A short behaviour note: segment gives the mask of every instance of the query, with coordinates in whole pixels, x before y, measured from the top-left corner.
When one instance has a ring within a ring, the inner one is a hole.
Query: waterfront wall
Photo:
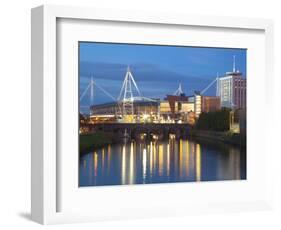
[[[242,135],[238,133],[224,132],[213,131],[197,130],[194,129],[190,131],[190,136],[194,138],[207,140],[212,141],[218,141],[231,144],[243,146],[246,146],[246,135]]]

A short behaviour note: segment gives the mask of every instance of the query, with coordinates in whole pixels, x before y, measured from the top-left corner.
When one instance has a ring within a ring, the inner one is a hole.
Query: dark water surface
[[[178,140],[170,139],[165,141],[138,142],[134,141],[130,141],[115,145],[109,145],[100,149],[96,149],[80,157],[79,168],[79,186],[90,186],[113,185],[134,184],[165,183],[172,182],[206,181],[227,180],[235,180],[246,179],[246,154],[244,149],[224,144],[199,142],[194,140],[185,139]]]

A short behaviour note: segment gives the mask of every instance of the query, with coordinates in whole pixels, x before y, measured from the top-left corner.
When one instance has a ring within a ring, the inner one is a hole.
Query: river
[[[125,185],[130,184],[143,184],[158,183],[208,181],[229,180],[237,180],[246,179],[246,153],[245,149],[221,143],[203,142],[190,139],[168,139],[170,140],[145,142],[139,141],[129,141],[118,144],[105,146],[104,148],[97,149],[81,156],[79,164],[79,186]]]

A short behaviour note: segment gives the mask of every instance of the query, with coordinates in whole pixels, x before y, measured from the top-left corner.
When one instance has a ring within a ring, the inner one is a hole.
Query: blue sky
[[[130,67],[133,75],[142,95],[146,97],[163,98],[168,94],[172,94],[177,89],[180,82],[184,91],[187,95],[193,94],[194,90],[202,90],[216,77],[217,73],[221,76],[228,71],[232,71],[233,55],[236,57],[236,67],[246,78],[246,49],[240,49],[191,47],[148,45],[124,44],[85,42],[79,42],[79,65],[80,95],[84,91],[90,80],[92,75],[95,82],[111,94],[114,98],[118,97],[126,71],[128,65]],[[95,87],[94,94],[94,104],[102,103],[112,101],[110,97],[106,96],[103,92]],[[90,101],[90,92],[88,92],[80,103],[82,105],[89,105]],[[215,86],[206,91],[205,95],[215,95]]]

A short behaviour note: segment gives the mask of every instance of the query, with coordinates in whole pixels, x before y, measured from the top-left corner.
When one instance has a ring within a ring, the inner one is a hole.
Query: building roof
[[[159,100],[151,101],[139,100],[141,101],[133,101],[133,104],[136,105],[143,105],[141,106],[150,105],[158,105],[159,101],[160,102]],[[111,107],[113,107],[118,105],[118,102],[107,102],[109,103],[105,103],[94,105],[91,106],[91,109],[94,108]]]

